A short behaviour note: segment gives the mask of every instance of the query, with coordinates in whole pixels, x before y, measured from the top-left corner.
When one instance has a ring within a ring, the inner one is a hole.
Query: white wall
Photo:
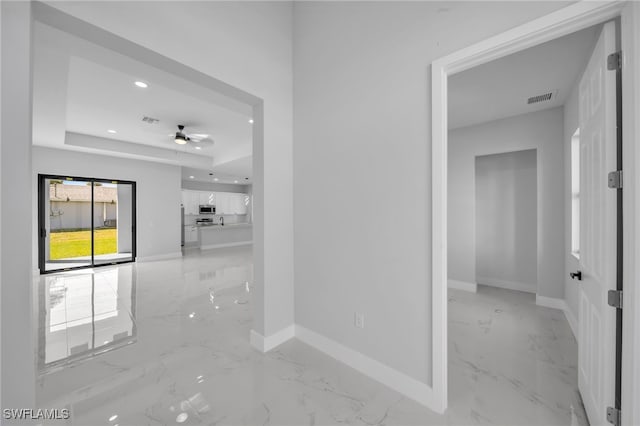
[[[4,408],[35,407],[35,353],[34,346],[36,326],[33,320],[32,302],[31,217],[27,212],[31,210],[31,137],[32,133],[31,58],[32,27],[31,22],[31,4],[27,2],[10,2],[4,1],[0,3],[1,26],[0,47],[2,68],[0,120],[2,124],[0,142],[0,192],[2,197],[0,213],[1,244],[0,273],[1,305],[0,309],[1,363],[0,405]],[[3,420],[2,425],[26,423],[18,420]]]
[[[532,149],[537,150],[537,218],[538,222],[537,243],[537,295],[555,298],[564,298],[564,187],[560,182],[564,182],[563,111],[561,107],[449,131],[449,247],[449,278],[462,281],[475,280],[477,275],[475,268],[475,240],[468,237],[475,234],[474,160],[476,156]]]
[[[150,162],[40,147],[33,147],[33,178],[36,183],[37,174],[49,174],[136,181],[137,231],[137,258],[143,260],[150,257],[176,255],[181,254],[180,239],[181,224],[180,211],[181,195],[180,191],[181,175],[180,167]],[[37,189],[34,183],[33,192],[33,264],[37,265],[38,256],[37,219]]]
[[[254,129],[264,128],[264,142],[261,149],[254,148],[254,157],[262,155],[264,159],[264,182],[256,182],[256,210],[264,221],[255,220],[254,259],[257,278],[263,270],[264,283],[257,283],[256,292],[257,300],[261,299],[263,287],[265,291],[263,306],[257,306],[253,326],[259,333],[270,335],[293,323],[293,218],[292,133],[293,129],[292,4],[288,2],[154,2],[152,8],[145,2],[63,2],[53,1],[50,5],[63,11],[180,62],[263,99],[264,126],[259,118],[255,118]],[[188,31],[175,22],[189,22]],[[260,176],[260,170],[254,166],[254,181]],[[261,254],[260,243],[264,239],[264,250]]]
[[[515,288],[535,293],[537,285],[537,175],[536,159],[537,155],[536,150],[527,150],[498,154],[479,156],[475,160],[476,238],[476,267],[477,283],[502,286],[515,283]]]
[[[430,63],[440,57],[559,8],[566,4],[545,2],[357,2],[295,2],[294,7],[294,123],[295,279],[296,323],[420,380],[431,383],[431,285],[430,106]],[[365,314],[365,329],[354,328],[355,311]]]

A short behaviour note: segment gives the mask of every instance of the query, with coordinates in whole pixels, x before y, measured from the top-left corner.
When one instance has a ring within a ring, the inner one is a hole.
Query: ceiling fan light
[[[183,137],[179,135],[177,135],[174,140],[176,144],[183,145],[185,145],[187,142],[187,140]]]

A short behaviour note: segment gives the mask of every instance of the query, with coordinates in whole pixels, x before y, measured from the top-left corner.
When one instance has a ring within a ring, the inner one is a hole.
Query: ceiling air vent
[[[154,118],[146,116],[145,115],[142,119],[142,121],[147,123],[150,124],[154,124],[160,121],[159,120],[159,119]]]
[[[527,104],[533,104],[541,102],[545,102],[551,100],[553,96],[554,92],[551,92],[539,95],[528,98]]]

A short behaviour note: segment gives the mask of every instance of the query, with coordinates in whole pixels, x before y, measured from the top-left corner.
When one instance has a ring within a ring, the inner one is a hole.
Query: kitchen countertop
[[[229,229],[248,228],[252,227],[252,223],[237,223],[221,225],[220,225],[216,223],[215,224],[209,225],[194,225],[196,226],[200,229],[202,230],[207,229],[218,230]]]

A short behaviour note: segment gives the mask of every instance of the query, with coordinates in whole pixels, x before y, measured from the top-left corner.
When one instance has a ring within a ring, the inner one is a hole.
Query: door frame
[[[37,174],[37,192],[38,241],[38,265],[40,274],[60,273],[66,271],[90,268],[135,262],[136,258],[137,243],[136,232],[136,212],[137,208],[136,201],[136,182],[132,181],[116,179],[95,178],[63,175]],[[81,181],[85,181],[95,183],[114,183],[131,185],[132,189],[132,259],[95,264],[94,255],[94,240],[93,231],[95,230],[94,217],[94,207],[95,209],[93,185],[91,195],[91,260],[91,264],[68,268],[57,269],[46,271],[46,265],[45,252],[46,236],[43,236],[42,231],[44,227],[45,216],[44,193],[45,189],[44,184],[46,179],[51,179]]]
[[[640,43],[634,44],[634,37],[638,37],[640,22],[640,6],[631,2],[592,2],[583,0],[436,60],[431,64],[432,174],[432,270],[431,325],[432,367],[432,386],[436,411],[445,412],[448,403],[447,298],[447,203],[448,97],[447,84],[448,76],[603,22],[620,17],[623,55],[623,87],[633,96],[625,96],[623,100],[623,119],[625,123],[623,144],[625,155],[624,173],[626,181],[639,181],[636,177],[635,166],[640,160],[640,150],[634,150],[635,137],[640,135],[640,124],[632,119],[635,111],[640,111],[640,82],[634,81],[634,71],[639,69]],[[623,313],[623,330],[625,343],[623,347],[622,424],[640,424],[640,407],[634,407],[633,401],[640,400],[640,366],[632,360],[640,358],[640,338],[633,338],[640,330],[640,314],[633,314],[640,310],[640,293],[629,284],[624,287],[626,308]],[[631,265],[637,262],[636,247],[640,247],[640,227],[635,227],[626,219],[624,240],[625,283],[637,282],[640,275]],[[633,189],[625,191],[623,213],[626,218],[634,217],[635,211],[640,212],[640,185],[636,184]]]

